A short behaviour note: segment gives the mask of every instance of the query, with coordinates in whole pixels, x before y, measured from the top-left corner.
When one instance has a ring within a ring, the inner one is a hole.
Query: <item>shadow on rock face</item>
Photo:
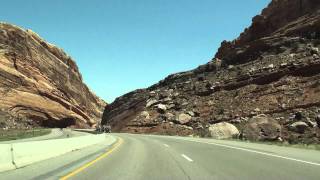
[[[56,120],[48,120],[42,121],[42,122],[41,126],[51,128],[64,128],[74,125],[76,125],[76,120],[72,118],[62,118],[64,119]]]

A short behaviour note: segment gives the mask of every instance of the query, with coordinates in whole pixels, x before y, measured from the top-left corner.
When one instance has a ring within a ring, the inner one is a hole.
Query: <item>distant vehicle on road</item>
[[[111,133],[111,126],[109,125],[101,125],[103,126],[98,126],[96,130],[98,132],[107,133]]]

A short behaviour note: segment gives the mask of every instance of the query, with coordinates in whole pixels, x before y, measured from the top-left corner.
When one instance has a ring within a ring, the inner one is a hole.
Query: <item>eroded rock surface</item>
[[[101,117],[105,106],[105,102],[92,93],[87,86],[83,83],[81,75],[75,62],[61,49],[47,42],[31,30],[25,30],[13,25],[5,23],[0,23],[0,128],[23,128],[35,126],[58,127],[74,126],[81,127],[89,127],[94,126]]]
[[[191,71],[173,74],[156,84],[146,89],[135,91],[120,97],[104,110],[103,123],[109,123],[118,131],[127,132],[190,135],[209,136],[209,126],[217,123],[226,122],[233,124],[240,130],[240,138],[246,138],[256,140],[265,140],[312,143],[320,143],[319,119],[320,109],[320,61],[319,57],[320,39],[320,0],[273,0],[268,7],[263,10],[261,14],[253,18],[252,25],[248,28],[235,40],[231,42],[224,41],[212,61]],[[182,124],[175,119],[181,113],[190,115],[188,123]],[[156,104],[166,105],[165,112],[158,112]],[[139,116],[141,111],[148,111],[149,119]],[[254,117],[264,114],[265,121],[259,121]],[[300,125],[292,129],[292,124],[299,121]],[[300,122],[305,122],[309,127],[305,128],[305,124]]]

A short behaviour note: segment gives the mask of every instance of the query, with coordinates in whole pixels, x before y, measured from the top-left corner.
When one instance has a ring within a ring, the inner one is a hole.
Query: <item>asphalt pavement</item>
[[[89,180],[110,179],[114,180],[123,179],[137,180],[170,179],[186,180],[195,179],[215,179],[219,180],[240,179],[289,179],[287,180],[302,179],[319,180],[320,176],[320,151],[271,145],[232,141],[208,139],[185,137],[144,135],[124,134],[110,134],[107,136],[119,138],[117,142],[110,146],[103,143],[99,144],[55,158],[34,164],[17,170],[0,173],[0,179],[63,179]]]

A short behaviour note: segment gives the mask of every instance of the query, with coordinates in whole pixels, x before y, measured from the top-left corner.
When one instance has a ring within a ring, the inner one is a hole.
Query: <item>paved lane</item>
[[[216,179],[220,180],[245,179],[286,179],[290,180],[301,179],[319,180],[320,174],[320,151],[292,148],[261,144],[231,141],[182,137],[122,134],[107,134],[105,142],[83,149],[25,167],[17,170],[0,173],[0,179],[4,179],[8,180],[15,179],[62,179],[91,180],[108,179],[117,180],[128,179],[132,180],[175,179],[184,180],[197,179]],[[114,145],[107,142],[114,137],[119,139]]]
[[[123,142],[121,146],[107,157],[96,163],[94,165],[72,177],[71,179],[191,179],[185,170],[191,170],[192,166],[191,164],[185,164],[188,162],[181,155],[174,151],[174,149],[166,147],[162,144],[146,137],[126,135],[120,135],[123,140]]]
[[[259,144],[248,143],[227,141],[221,141],[205,139],[183,138],[156,136],[151,136],[123,134],[115,135],[123,139],[121,146],[106,157],[94,163],[93,165],[70,177],[70,179],[289,179],[319,179],[320,175],[320,152],[318,151],[290,148]],[[293,154],[293,157],[287,157],[287,154]],[[313,161],[309,161],[311,157]]]

